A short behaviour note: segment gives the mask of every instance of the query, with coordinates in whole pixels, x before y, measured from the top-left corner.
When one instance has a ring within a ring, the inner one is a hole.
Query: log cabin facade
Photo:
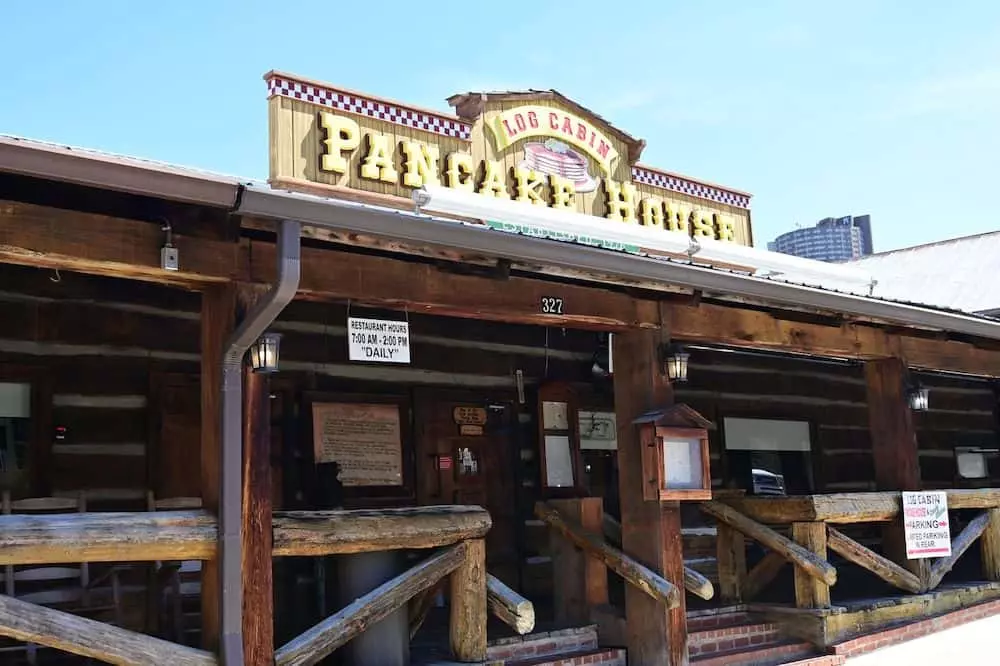
[[[638,165],[643,143],[556,92],[465,94],[450,99],[455,115],[408,107],[278,73],[269,73],[272,182],[264,185],[174,167],[16,139],[0,140],[0,377],[4,414],[2,553],[6,594],[0,598],[1,659],[41,661],[53,650],[117,663],[298,664],[346,655],[349,663],[407,663],[445,652],[460,663],[537,656],[536,630],[603,664],[745,663],[710,634],[722,614],[781,618],[783,639],[768,659],[818,654],[859,632],[1000,597],[1000,504],[995,379],[1000,373],[1000,323],[940,308],[882,301],[755,276],[753,269],[615,242],[615,231],[631,225],[709,242],[752,246],[748,194]],[[650,501],[636,418],[681,403],[708,420],[710,502]],[[564,208],[602,218],[599,242],[573,241],[511,221],[413,213],[413,190],[438,185],[532,208]],[[955,528],[954,557],[908,561],[902,553],[899,490],[947,490]],[[391,322],[405,332],[408,363],[360,361],[352,352],[352,321]],[[243,355],[265,330],[282,334],[278,374],[253,373]],[[679,345],[689,354],[686,381],[669,381],[662,356]],[[912,413],[904,392],[918,381],[930,391],[929,410]],[[177,267],[164,267],[164,246],[177,252]],[[865,606],[875,580],[882,600]]]

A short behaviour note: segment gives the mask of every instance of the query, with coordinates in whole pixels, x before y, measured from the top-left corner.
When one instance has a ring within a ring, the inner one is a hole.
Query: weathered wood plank
[[[590,622],[590,609],[609,603],[607,568],[600,559],[577,548],[555,531],[549,531],[550,553],[553,565],[553,599],[556,622],[564,626],[578,626]],[[603,502],[599,497],[551,500],[551,506],[585,530],[598,534],[604,529]]]
[[[480,507],[455,505],[375,510],[352,510],[275,512],[273,520],[274,528],[274,556],[315,556],[401,549],[435,548],[465,540],[484,537],[492,525],[488,512]]]
[[[486,659],[487,643],[487,625],[488,599],[486,575],[486,548],[484,539],[477,539],[464,542],[464,558],[450,575],[450,617],[449,632],[451,651],[454,659],[461,662],[480,662]]]
[[[830,589],[827,583],[810,575],[801,567],[796,566],[794,572],[794,582],[796,606],[800,608],[825,608],[830,606]],[[827,558],[827,543],[826,524],[818,522],[798,522],[792,524],[792,535],[795,542],[819,559],[825,562]]]
[[[813,577],[827,585],[835,585],[837,578],[836,569],[823,559],[808,550],[769,528],[748,518],[729,506],[713,500],[700,505],[701,510],[724,522],[773,551],[781,555]]]
[[[989,521],[981,538],[981,548],[984,579],[992,581],[1000,581],[1000,509],[988,509]]]
[[[535,504],[535,515],[578,547],[602,560],[605,564],[632,585],[652,598],[665,604],[670,609],[678,603],[679,592],[676,587],[665,579],[619,550],[607,544],[602,537],[583,530],[577,525],[563,517],[560,513],[542,501]]]
[[[707,578],[693,569],[684,566],[684,579],[685,589],[695,595],[704,600],[709,600],[713,598],[715,592],[712,582]]]
[[[41,645],[109,663],[125,666],[145,666],[149,664],[169,664],[173,666],[211,666],[218,663],[216,656],[208,652],[176,644],[64,612],[21,601],[5,595],[0,595],[0,634],[20,641]]]
[[[535,612],[533,603],[517,593],[494,576],[487,575],[487,592],[488,606],[491,613],[521,635],[529,633],[533,630],[535,623]]]
[[[950,572],[959,559],[984,532],[989,524],[991,516],[989,512],[983,512],[973,519],[952,542],[952,552],[949,557],[938,559],[931,565],[927,587],[931,590],[936,589],[946,574]]]
[[[771,550],[748,573],[743,591],[743,601],[750,601],[768,586],[773,581],[788,562],[785,558]]]
[[[740,603],[744,600],[743,595],[744,587],[748,573],[746,558],[746,547],[744,535],[733,528],[721,522],[717,527],[716,544],[716,554],[718,571],[720,599],[724,603]]]
[[[817,521],[835,524],[847,524],[867,522],[889,522],[899,515],[901,504],[900,492],[859,492],[781,497],[738,497],[726,498],[722,501],[753,520],[767,524],[789,524],[793,522],[812,522]],[[986,509],[1000,507],[1000,488],[982,488],[978,489],[952,489],[946,491],[949,509]]]
[[[853,563],[867,570],[892,585],[907,592],[918,593],[923,591],[919,578],[911,572],[892,561],[874,552],[831,526],[827,526],[829,548]]]
[[[308,666],[317,663],[372,625],[384,619],[408,602],[412,597],[434,585],[457,568],[466,560],[466,544],[457,544],[433,555],[406,572],[386,582],[290,641],[275,652],[274,659],[275,666]]]
[[[15,515],[0,516],[0,564],[49,564],[98,562],[205,560],[213,558],[216,552],[217,524],[215,518],[202,509],[151,513],[146,512]]]

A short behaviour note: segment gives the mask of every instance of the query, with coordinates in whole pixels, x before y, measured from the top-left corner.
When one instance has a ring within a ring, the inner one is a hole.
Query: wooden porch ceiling
[[[686,295],[634,293],[527,277],[457,274],[431,264],[318,247],[303,247],[300,299],[337,300],[414,312],[547,326],[611,331],[668,326],[677,340],[850,359],[901,357],[910,367],[1000,377],[1000,350],[984,341],[983,345],[929,337],[926,331],[883,328],[867,322],[803,321],[802,313],[771,311],[704,302]],[[159,253],[165,237],[158,224],[11,201],[0,201],[0,262],[163,283],[199,291],[216,282],[270,282],[274,277],[276,248],[272,242],[242,238],[238,242],[174,234],[173,241],[180,253],[181,271],[165,271],[159,268]],[[543,296],[563,298],[563,314],[542,313],[540,303]]]

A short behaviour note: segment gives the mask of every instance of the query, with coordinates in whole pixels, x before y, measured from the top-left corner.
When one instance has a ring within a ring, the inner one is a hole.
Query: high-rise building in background
[[[767,245],[769,250],[806,258],[830,262],[847,261],[872,254],[873,250],[870,215],[822,218],[814,227],[801,228],[782,234]]]

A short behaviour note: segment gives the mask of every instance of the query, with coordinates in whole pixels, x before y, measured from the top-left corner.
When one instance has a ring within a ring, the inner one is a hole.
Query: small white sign
[[[951,553],[950,523],[947,502],[947,494],[942,491],[926,491],[922,492],[902,492],[902,507],[906,546],[906,555],[908,559],[919,559],[949,557]]]
[[[361,361],[379,363],[410,363],[410,354],[408,322],[388,320],[348,317],[349,357],[350,361]]]

